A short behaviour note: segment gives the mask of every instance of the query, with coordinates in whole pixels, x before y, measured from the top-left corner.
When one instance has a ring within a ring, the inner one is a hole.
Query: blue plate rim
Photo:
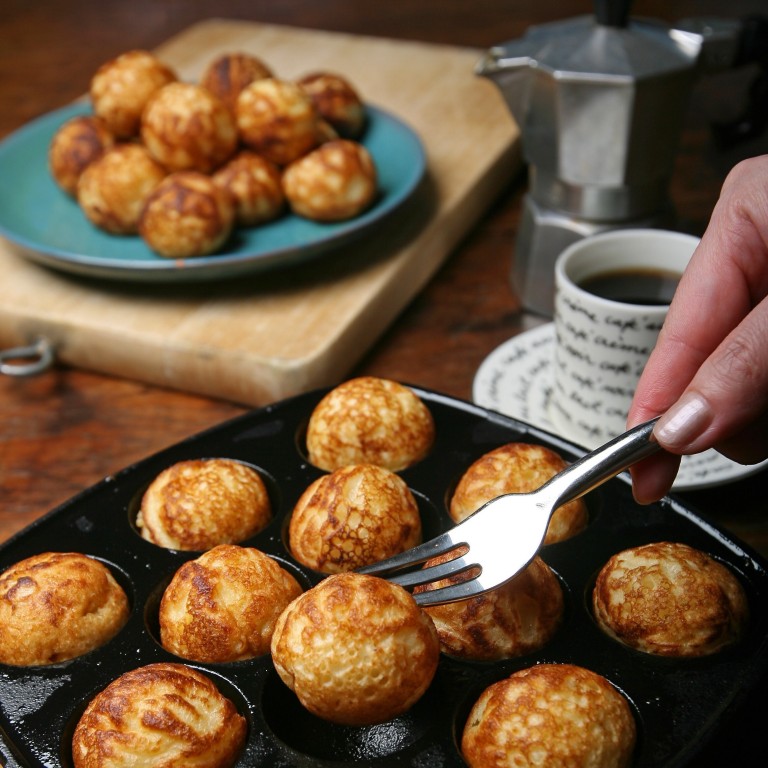
[[[223,253],[187,259],[167,259],[154,255],[147,248],[148,258],[125,260],[62,249],[34,239],[16,230],[5,221],[3,207],[0,203],[0,236],[4,237],[29,259],[58,270],[89,276],[131,281],[183,282],[198,279],[234,277],[249,273],[286,268],[331,254],[335,248],[363,235],[403,205],[413,194],[426,175],[427,159],[425,148],[419,136],[408,124],[385,109],[366,103],[369,125],[360,142],[370,150],[379,169],[382,159],[366,142],[371,123],[391,134],[387,141],[405,142],[411,160],[408,176],[399,180],[396,189],[381,191],[379,200],[369,209],[358,216],[345,222],[317,225],[325,233],[302,244],[288,243],[284,246],[265,251],[257,249],[243,252]],[[80,100],[35,118],[0,141],[0,174],[10,156],[26,143],[44,137],[47,145],[58,127],[69,118],[91,112],[89,102]],[[281,220],[300,219],[291,212],[282,215]],[[83,218],[82,226],[93,226]],[[139,235],[127,237],[139,239]]]

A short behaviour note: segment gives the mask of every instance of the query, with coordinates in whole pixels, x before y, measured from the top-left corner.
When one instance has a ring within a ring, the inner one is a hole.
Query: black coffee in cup
[[[642,305],[664,305],[670,303],[680,279],[680,273],[665,270],[632,268],[611,270],[590,275],[579,282],[579,286],[584,290],[599,297],[623,303]]]

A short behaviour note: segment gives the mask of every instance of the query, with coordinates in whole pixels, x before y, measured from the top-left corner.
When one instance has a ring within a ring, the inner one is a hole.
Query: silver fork
[[[493,589],[508,581],[529,564],[541,547],[551,516],[558,507],[583,495],[659,449],[659,445],[652,439],[652,431],[657,418],[637,426],[582,457],[532,493],[503,495],[488,502],[466,519],[448,531],[403,553],[362,568],[358,572],[382,577],[407,588],[418,586],[461,574],[468,575],[465,581],[414,594],[415,601],[422,606],[437,605],[470,598]],[[457,556],[447,562],[403,573],[395,573],[452,551]]]

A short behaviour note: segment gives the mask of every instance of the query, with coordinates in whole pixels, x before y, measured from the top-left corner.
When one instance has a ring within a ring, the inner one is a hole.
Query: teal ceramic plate
[[[98,230],[89,223],[74,200],[59,189],[50,175],[47,165],[48,144],[58,127],[69,118],[90,111],[87,103],[81,102],[42,116],[11,135],[0,144],[0,234],[16,245],[28,258],[60,270],[110,279],[162,282],[181,282],[232,277],[268,269],[282,268],[331,253],[335,247],[365,232],[405,202],[418,185],[426,170],[426,159],[422,144],[412,129],[385,111],[368,105],[368,123],[362,142],[372,155],[378,171],[379,196],[374,206],[356,218],[340,223],[317,223],[290,214],[261,227],[237,230],[223,253],[183,260],[168,260],[155,255],[138,236],[114,236]]]

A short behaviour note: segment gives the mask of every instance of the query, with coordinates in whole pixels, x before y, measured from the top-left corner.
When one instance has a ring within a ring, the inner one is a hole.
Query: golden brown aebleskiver
[[[73,768],[116,768],[120,766],[151,766],[155,768],[228,768],[235,763],[243,748],[247,733],[246,720],[237,710],[231,700],[222,695],[209,677],[196,670],[181,664],[155,663],[126,672],[111,683],[91,700],[76,726],[72,741]]]
[[[136,49],[125,52],[101,65],[90,81],[90,98],[95,114],[104,119],[110,131],[119,139],[125,140],[138,136],[142,114],[147,102],[154,93],[165,85],[178,81],[175,71],[147,50]]]
[[[238,145],[238,135],[234,117],[217,96],[201,86],[189,83],[174,82],[161,88],[149,99],[142,115],[140,132],[142,141],[152,155],[170,171],[181,171],[190,170],[205,173],[211,173],[234,155]]]
[[[108,128],[104,120],[94,115],[79,115],[68,120],[57,129],[49,145],[48,162],[51,174],[59,187],[72,196],[76,195],[78,181],[84,169],[115,144],[115,138]]]
[[[139,233],[149,247],[160,256],[179,259],[209,255],[221,249],[231,235],[235,222],[235,204],[229,192],[207,175],[194,171],[178,171],[167,176],[148,196],[138,223]]]
[[[397,382],[382,378],[366,376],[347,380],[327,393],[313,410],[309,421],[306,440],[309,458],[312,464],[329,471],[351,464],[372,463],[398,472],[424,458],[433,447],[435,436],[435,424],[429,409],[413,390]]]
[[[325,573],[335,573],[357,569],[399,553],[420,543],[422,535],[421,519],[417,502],[407,485],[397,474],[372,464],[357,464],[340,468],[315,480],[304,492],[295,505],[289,523],[289,542],[291,553],[303,564]]]
[[[160,642],[170,652],[189,660],[212,663],[244,660],[268,653],[274,628],[280,613],[302,590],[295,578],[275,560],[257,549],[226,544],[217,546],[179,568],[164,592],[159,609]]]
[[[692,657],[712,654],[738,641],[746,630],[749,618],[747,597],[741,584],[733,572],[706,553],[680,542],[657,542],[627,549],[612,556],[599,572],[593,592],[593,611],[599,626],[608,634],[628,646],[647,653],[675,657]]]
[[[234,115],[236,111],[237,99],[241,91],[253,81],[274,76],[270,67],[263,61],[254,55],[242,52],[232,52],[220,55],[208,64],[199,83],[217,96]]]
[[[337,139],[325,142],[315,149],[294,161],[285,169],[282,179],[284,193],[293,212],[308,219],[330,222],[351,219],[364,211],[374,202],[377,192],[377,173],[372,157],[362,144],[347,139]]]
[[[451,518],[456,522],[460,522],[493,498],[508,493],[526,493],[537,489],[556,474],[566,468],[567,462],[553,450],[544,446],[530,443],[514,442],[497,447],[478,458],[462,475],[452,495],[449,511]],[[543,542],[549,544],[567,539],[584,529],[588,520],[586,504],[583,499],[577,499],[558,508],[552,516]]]
[[[418,606],[406,590],[385,580],[356,573],[343,573],[330,576],[292,602],[279,618],[272,641],[272,655],[276,670],[286,685],[294,691],[302,705],[312,713],[331,722],[349,725],[365,725],[383,722],[407,711],[427,690],[436,672],[439,656],[439,642],[432,621]]]
[[[580,766],[595,768],[625,768],[631,764],[636,737],[636,725],[628,702],[604,677],[585,668],[568,664],[541,664],[518,671],[487,688],[473,706],[463,730],[461,745],[463,756],[471,768],[573,768]]]
[[[491,661],[515,657],[536,651],[546,645],[561,625],[564,603],[562,590],[558,577],[538,555],[523,571],[499,588],[466,600],[423,608],[433,620],[439,636],[442,651],[452,657],[477,661]],[[460,575],[438,581],[427,587],[415,587],[415,593],[463,581]],[[450,560],[451,556],[443,556],[427,560],[426,566]]]
[[[130,608],[127,595],[104,564],[81,553],[67,552],[45,552],[17,562],[0,575],[0,663],[20,666],[45,665],[72,659],[104,644],[118,633],[129,617]]]
[[[313,149],[318,143],[320,134],[319,117],[309,97],[294,83],[275,77],[254,80],[239,93],[236,109],[236,121],[241,140],[245,145],[280,166],[285,166]]]
[[[77,186],[77,200],[86,217],[97,227],[115,235],[132,235],[138,232],[140,219],[146,203],[150,196],[167,175],[167,171],[140,144],[121,143],[107,150],[84,169],[79,178]]]
[[[282,175],[280,169],[265,157],[248,150],[242,150],[213,174],[214,181],[228,191],[234,202],[236,225],[249,227],[270,221],[278,217],[285,210],[285,198],[282,186]]]
[[[241,462],[223,458],[181,460],[162,471],[150,484],[143,495],[136,523],[143,538],[165,548],[203,551],[222,543],[238,543],[259,531],[270,522],[272,515],[271,504],[266,486],[258,471]]]
[[[325,120],[344,138],[358,139],[363,132],[366,122],[366,113],[364,104],[357,91],[347,78],[337,73],[324,71],[310,73],[301,77],[297,82],[304,92],[308,94],[321,117]]]

